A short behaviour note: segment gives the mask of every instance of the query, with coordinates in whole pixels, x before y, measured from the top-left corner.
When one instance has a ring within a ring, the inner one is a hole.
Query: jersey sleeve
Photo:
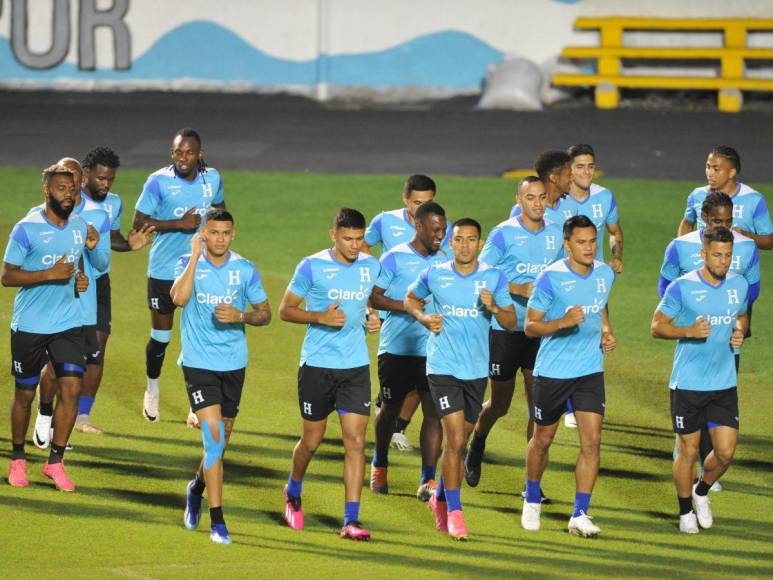
[[[162,195],[160,185],[156,176],[151,175],[147,180],[139,197],[135,207],[136,210],[146,215],[151,216],[156,212],[160,204]]]
[[[509,216],[510,220],[511,219],[520,215],[521,213],[521,207],[517,204],[512,207]]]
[[[92,266],[101,271],[106,269],[110,262],[110,248],[105,248],[102,244],[98,244],[93,251],[86,248],[87,256]]]
[[[496,286],[492,293],[493,294],[495,303],[500,307],[507,307],[513,304],[511,296],[509,292],[508,282],[505,276],[501,271],[497,270],[497,279]]]
[[[254,265],[250,265],[252,270],[251,275],[246,287],[246,296],[249,303],[254,305],[264,303],[268,298],[263,286],[261,277],[257,269]]]
[[[663,290],[658,293],[662,296],[664,293],[665,288],[662,281],[665,281],[665,285],[678,278],[681,273],[680,264],[677,245],[675,240],[672,240],[665,251],[664,260],[660,270],[660,275],[661,281],[660,285]]]
[[[553,288],[549,277],[544,271],[537,276],[534,284],[531,297],[528,299],[527,308],[543,312],[548,312],[555,299]]]
[[[177,261],[175,265],[174,272],[175,279],[179,278],[182,274],[190,260],[191,255],[182,255]]]
[[[17,266],[23,265],[25,259],[31,247],[31,245],[25,228],[20,224],[16,224],[9,236],[9,239],[4,256],[4,262]]]
[[[753,221],[754,233],[758,235],[768,235],[773,233],[773,223],[771,223],[771,219],[766,201],[764,197],[761,197],[757,205],[754,210],[752,221]]]
[[[409,287],[406,294],[408,293],[412,293],[417,297],[421,299],[427,298],[431,293],[429,279],[430,268],[426,268],[421,272],[417,278]]]
[[[373,218],[373,219],[366,230],[364,237],[364,241],[371,247],[372,247],[382,242],[382,224],[383,214],[379,214]]]
[[[606,225],[616,224],[619,220],[619,218],[617,206],[616,199],[613,193],[610,190],[609,194],[610,198],[610,204],[605,221]]]
[[[116,231],[120,231],[122,212],[123,214],[123,204],[119,197],[115,205],[115,214],[112,220],[111,226],[111,230]]]
[[[307,258],[299,263],[288,286],[288,290],[294,294],[302,298],[306,296],[310,290],[313,284],[313,277],[311,261]]]
[[[496,228],[488,237],[486,241],[479,257],[479,261],[495,266],[499,263],[506,251],[506,245],[501,228]]]
[[[222,175],[218,172],[218,187],[213,197],[212,204],[215,205],[221,205],[225,203],[224,198],[223,180]]]
[[[759,250],[757,248],[755,243],[749,263],[743,276],[749,284],[750,286],[754,284],[759,283],[761,279]]]
[[[391,284],[396,274],[397,270],[396,259],[393,253],[388,252],[380,258],[381,269],[377,279],[376,278],[375,286],[386,290]]]
[[[656,309],[672,319],[675,318],[682,308],[682,301],[681,290],[678,281],[673,281],[666,289],[665,293]]]
[[[693,224],[697,221],[697,217],[696,212],[693,205],[693,198],[694,192],[688,195],[686,208],[684,214],[684,219]]]

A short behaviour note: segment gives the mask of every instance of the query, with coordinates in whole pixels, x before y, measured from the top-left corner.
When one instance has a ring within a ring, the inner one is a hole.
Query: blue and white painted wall
[[[594,44],[596,33],[579,33],[571,27],[577,16],[623,14],[673,16],[706,15],[760,16],[771,9],[766,0],[736,0],[730,7],[725,0],[690,0],[676,3],[668,0],[413,0],[115,0],[0,0],[0,86],[13,88],[210,90],[249,91],[287,91],[324,98],[337,94],[414,94],[420,97],[478,93],[488,67],[513,54],[540,64],[555,58],[565,44]]]

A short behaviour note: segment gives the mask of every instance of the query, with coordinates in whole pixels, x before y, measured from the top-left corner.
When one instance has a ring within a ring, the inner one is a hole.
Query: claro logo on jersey
[[[470,317],[475,318],[480,315],[480,310],[477,308],[468,308],[460,307],[452,305],[443,305],[442,310],[445,315],[457,317]]]
[[[216,305],[225,304],[230,305],[237,300],[237,290],[232,290],[226,296],[202,292],[196,293],[196,299],[199,304]]]
[[[719,315],[715,316],[711,315],[706,316],[705,318],[711,326],[728,326],[734,324],[737,314],[737,310],[732,311],[728,309],[725,315]]]
[[[548,267],[549,263],[547,261],[543,263],[530,263],[520,262],[517,264],[515,269],[517,274],[539,274]]]
[[[47,254],[41,257],[42,265],[52,267],[58,260],[62,258],[63,254]],[[67,254],[66,263],[72,263],[79,259],[79,255],[74,251],[72,251]]]
[[[594,299],[593,304],[584,304],[580,305],[585,315],[592,314],[599,314],[604,307],[604,301],[599,299]],[[565,310],[566,313],[574,306],[568,306]]]
[[[191,208],[187,207],[175,207],[173,211],[173,215],[178,218],[182,218],[185,214]],[[195,214],[199,215],[203,218],[209,208],[207,207],[197,207],[195,210]]]
[[[365,291],[360,290],[356,291],[352,290],[348,290],[337,288],[328,290],[327,297],[332,300],[349,300],[364,301],[368,295]]]

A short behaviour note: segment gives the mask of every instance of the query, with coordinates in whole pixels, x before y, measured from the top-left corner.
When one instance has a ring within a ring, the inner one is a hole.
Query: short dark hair
[[[334,229],[346,228],[357,229],[366,229],[366,220],[363,214],[356,209],[348,208],[341,208],[336,215],[334,221]]]
[[[418,207],[414,213],[414,220],[419,221],[423,220],[425,216],[432,215],[445,216],[445,212],[443,208],[435,202],[431,201],[423,204]]]
[[[479,236],[482,234],[482,229],[480,223],[472,218],[466,217],[458,220],[454,222],[452,226],[452,230],[458,227],[471,226],[476,228]]]
[[[437,190],[435,181],[431,178],[422,174],[416,174],[410,176],[406,181],[404,187],[404,196],[409,198],[413,191],[432,191],[434,194]]]
[[[563,240],[569,240],[574,230],[580,228],[596,228],[595,224],[585,215],[577,215],[565,220],[563,227]]]
[[[205,215],[205,223],[211,221],[229,221],[234,223],[234,219],[231,213],[224,208],[214,207],[210,207]]]
[[[733,232],[725,227],[717,226],[707,227],[703,232],[702,237],[703,245],[707,247],[713,242],[726,243],[733,243],[734,239]]]
[[[567,153],[572,161],[577,157],[583,155],[589,155],[593,157],[594,161],[596,157],[593,149],[591,145],[587,144],[576,144],[571,146],[567,149]]]
[[[739,153],[733,148],[725,145],[721,145],[714,148],[710,153],[710,154],[723,157],[728,160],[735,169],[737,174],[741,174],[741,163]]]
[[[111,169],[116,169],[120,167],[120,160],[118,156],[113,150],[108,147],[99,146],[94,148],[88,152],[81,162],[82,168],[93,169],[98,165],[102,165]]]
[[[564,166],[570,163],[571,159],[565,151],[557,150],[548,150],[539,155],[535,162],[534,168],[541,181],[546,182],[551,174],[558,172]]]
[[[701,208],[702,213],[710,214],[713,209],[717,207],[726,206],[730,207],[732,212],[733,203],[732,199],[725,193],[717,190],[711,190],[703,202]]]

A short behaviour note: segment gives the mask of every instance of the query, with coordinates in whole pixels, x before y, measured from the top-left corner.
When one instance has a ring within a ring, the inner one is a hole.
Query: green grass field
[[[303,491],[307,528],[299,534],[282,525],[283,489],[300,424],[296,394],[297,361],[304,328],[274,319],[269,327],[249,329],[251,357],[241,410],[226,458],[224,510],[235,544],[227,548],[209,543],[207,514],[196,533],[182,528],[185,487],[201,455],[200,433],[184,428],[188,405],[178,366],[179,334],[172,341],[162,376],[161,423],[149,424],[140,417],[144,385],[144,349],[150,326],[144,299],[147,252],[113,255],[113,334],[108,347],[105,377],[92,417],[107,432],[102,436],[73,434],[74,451],[67,453],[68,470],[79,488],[75,494],[58,493],[40,471],[47,455],[28,444],[31,487],[17,490],[5,484],[11,442],[7,411],[0,412],[0,539],[0,569],[4,578],[41,576],[110,578],[233,577],[379,577],[608,575],[654,577],[769,576],[772,568],[773,500],[771,448],[772,320],[773,255],[762,255],[763,294],[755,308],[754,337],[744,348],[740,386],[742,433],[735,463],[724,480],[725,490],[712,496],[716,527],[692,537],[677,533],[676,500],[671,477],[671,435],[667,385],[674,345],[650,338],[649,325],[657,301],[656,284],[664,248],[675,233],[691,183],[607,179],[602,181],[616,192],[625,234],[625,273],[619,277],[611,297],[611,314],[620,347],[606,359],[607,409],[600,476],[590,509],[604,533],[597,540],[584,540],[565,533],[574,494],[573,468],[578,449],[577,432],[560,428],[542,484],[555,503],[543,510],[543,530],[529,534],[520,528],[526,415],[520,390],[510,414],[497,425],[489,439],[482,481],[476,489],[465,488],[462,495],[471,541],[461,545],[436,532],[428,508],[414,498],[420,470],[420,454],[391,452],[390,496],[374,496],[365,488],[360,516],[375,538],[365,545],[341,541],[337,535],[343,510],[342,455],[339,426],[332,416],[327,437],[311,465]],[[297,261],[329,244],[328,226],[338,206],[358,207],[369,219],[378,211],[400,206],[401,176],[227,173],[225,177],[226,201],[238,220],[235,250],[257,263],[275,312]],[[476,216],[488,230],[509,215],[515,183],[494,178],[440,177],[438,199],[451,217]],[[4,240],[13,224],[41,198],[37,169],[0,169],[0,234]],[[124,232],[147,172],[121,170],[114,189],[124,197]],[[15,291],[4,288],[0,294],[0,326],[8,326]],[[0,380],[0,400],[10,401],[14,384],[7,373]],[[9,361],[9,342],[3,339],[0,360]],[[408,437],[416,444],[418,428],[411,424]],[[367,457],[371,457],[373,432],[369,429]],[[369,338],[375,361],[376,339]]]

